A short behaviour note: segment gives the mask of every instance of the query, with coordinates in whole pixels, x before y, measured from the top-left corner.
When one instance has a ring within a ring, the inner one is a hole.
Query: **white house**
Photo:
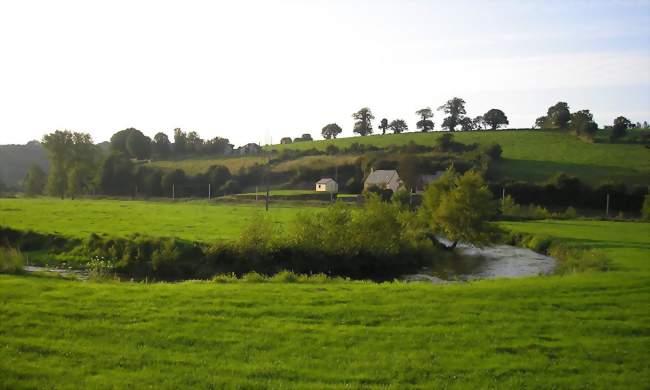
[[[396,170],[373,170],[369,176],[366,179],[364,183],[364,190],[374,186],[378,187],[382,189],[390,189],[394,192],[403,184]]]
[[[324,178],[316,182],[316,191],[318,192],[322,192],[337,193],[338,191],[338,183],[334,180],[330,178]]]

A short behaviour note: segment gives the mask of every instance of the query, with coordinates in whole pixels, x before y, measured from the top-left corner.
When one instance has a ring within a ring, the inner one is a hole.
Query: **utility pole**
[[[502,188],[502,205],[504,204],[505,200],[505,188]]]
[[[172,200],[175,200],[175,186],[176,185],[172,184]]]
[[[610,197],[609,193],[607,193],[606,198],[606,217],[609,217],[609,205]]]
[[[208,186],[208,200],[212,199],[211,198],[211,183],[209,183]]]

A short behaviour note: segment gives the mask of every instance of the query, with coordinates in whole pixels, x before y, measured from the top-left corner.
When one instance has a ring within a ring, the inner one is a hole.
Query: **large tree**
[[[384,119],[381,119],[380,124],[378,127],[381,131],[382,129],[382,135],[385,134],[389,127],[389,122],[387,118],[383,118]]]
[[[173,151],[175,155],[184,155],[187,151],[187,133],[183,132],[180,128],[174,128],[174,144]]]
[[[428,186],[423,196],[423,204],[420,212],[434,232],[442,235],[452,242],[451,249],[455,248],[458,242],[463,242],[475,245],[484,245],[490,243],[495,237],[496,229],[488,222],[497,214],[497,205],[486,183],[480,174],[475,171],[469,171],[460,176],[451,168],[439,179]]]
[[[63,197],[67,194],[74,196],[81,192],[87,185],[90,181],[95,165],[97,151],[89,134],[83,133],[75,133],[68,131],[60,131],[58,130],[53,133],[43,136],[43,145],[48,152],[51,165],[50,172],[46,188],[49,195]]]
[[[438,108],[438,110],[442,110],[448,116],[444,118],[443,122],[442,127],[450,131],[455,131],[456,126],[460,124],[466,113],[465,102],[462,98],[454,97]]]
[[[393,131],[394,134],[398,134],[404,132],[408,130],[408,126],[406,122],[401,119],[392,120],[388,127]]]
[[[610,136],[610,140],[615,140],[624,137],[627,131],[632,125],[631,121],[621,115],[614,120]]]
[[[35,164],[30,167],[30,168],[25,178],[24,185],[24,191],[27,196],[35,196],[42,195],[44,191],[47,181],[47,175],[39,165]]]
[[[432,131],[434,128],[434,122],[430,119],[434,117],[433,110],[429,107],[427,107],[416,111],[416,115],[420,116],[420,120],[416,124],[416,128],[424,132]]]
[[[462,131],[471,131],[475,129],[473,120],[469,117],[466,116],[461,119],[459,123],[460,126]]]
[[[566,129],[570,120],[571,120],[571,115],[568,104],[565,102],[559,102],[554,105],[548,108],[547,113],[547,119],[553,127],[562,129]]]
[[[495,130],[502,126],[508,125],[509,123],[508,118],[502,110],[498,109],[491,109],[483,115],[483,119],[488,126],[493,130]]]
[[[593,137],[596,133],[598,129],[598,125],[593,121],[593,116],[589,110],[581,110],[571,114],[571,118],[570,125],[571,129],[578,135],[585,135],[589,137]]]
[[[151,147],[152,157],[156,159],[166,159],[170,156],[171,152],[171,143],[168,137],[165,133],[159,132],[154,137]]]
[[[484,119],[483,116],[477,116],[472,120],[474,129],[479,130],[483,130],[486,128],[487,124]]]
[[[134,158],[138,160],[143,160],[148,159],[151,155],[151,139],[143,134],[142,132],[136,129],[129,129],[130,131],[127,137],[126,142],[126,149],[129,157]]]
[[[330,123],[323,127],[321,132],[322,136],[326,139],[335,139],[342,131],[341,127],[338,124],[334,123]]]
[[[363,136],[369,135],[373,133],[372,122],[375,118],[370,109],[365,107],[356,112],[352,116],[356,121],[354,127],[353,132]]]

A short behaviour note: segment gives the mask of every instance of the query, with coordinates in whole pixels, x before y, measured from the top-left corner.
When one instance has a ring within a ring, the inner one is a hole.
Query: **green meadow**
[[[209,243],[218,240],[227,240],[237,238],[240,231],[262,212],[266,214],[263,203],[255,204],[217,204],[206,201],[185,201],[173,202],[169,201],[89,200],[63,200],[51,198],[40,198],[36,199],[0,199],[0,225],[22,230],[27,230],[76,238],[85,238],[93,233],[124,237],[135,233],[155,237],[174,237],[186,240]],[[279,224],[287,224],[300,211],[310,211],[312,207],[272,203],[268,214],[273,221]]]
[[[574,221],[541,221],[503,224],[510,230],[547,234],[584,248],[603,251],[612,259],[613,271],[454,284],[337,282],[321,283],[235,283],[191,282],[164,284],[77,282],[48,277],[0,275],[0,388],[29,388],[315,388],[646,388],[650,377],[650,223]]]

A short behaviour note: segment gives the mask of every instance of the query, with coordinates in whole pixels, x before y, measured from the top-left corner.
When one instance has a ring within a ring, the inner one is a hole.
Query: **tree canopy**
[[[389,126],[391,130],[392,130],[394,134],[398,134],[404,132],[408,130],[408,126],[406,122],[401,119],[392,120]]]
[[[442,126],[445,129],[449,131],[455,131],[456,126],[460,124],[466,113],[465,104],[466,103],[462,98],[454,97],[438,108],[440,110],[449,116],[444,118]]]
[[[502,126],[508,125],[509,123],[508,118],[502,110],[498,109],[491,109],[483,115],[483,119],[486,124],[493,130],[495,130]]]
[[[323,127],[321,134],[326,139],[335,139],[342,131],[341,127],[337,124],[335,123],[330,123]]]
[[[354,127],[353,132],[363,136],[369,135],[373,133],[372,122],[375,118],[372,112],[369,108],[365,107],[356,112],[352,116],[356,121]]]
[[[433,110],[429,107],[427,107],[416,111],[416,115],[420,116],[420,120],[416,124],[416,128],[424,132],[432,131],[434,128],[434,122],[430,119],[434,117]]]
[[[632,122],[623,116],[619,116],[614,120],[610,137],[613,140],[619,139],[625,136],[628,128],[632,127]]]
[[[382,130],[382,134],[385,134],[387,129],[389,128],[389,123],[388,119],[384,118],[382,120],[381,118],[380,125],[377,127]]]

